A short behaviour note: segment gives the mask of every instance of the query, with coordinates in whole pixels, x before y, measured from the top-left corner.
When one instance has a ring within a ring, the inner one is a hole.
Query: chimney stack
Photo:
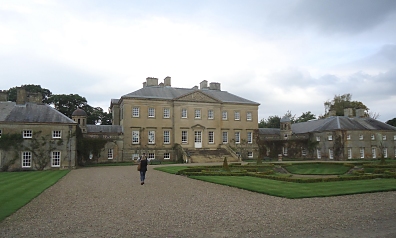
[[[27,97],[25,88],[21,87],[17,87],[17,97],[16,104],[22,105],[20,104],[25,104],[26,102]]]
[[[167,76],[164,80],[164,86],[167,87],[167,86],[171,87],[171,77]]]
[[[220,88],[220,83],[215,82],[211,82],[210,85],[209,89],[210,88],[212,90],[220,90],[218,91],[222,90]]]
[[[203,80],[200,84],[200,89],[202,90],[203,89],[207,89],[208,88],[207,85],[208,82],[205,80]]]
[[[42,104],[42,94],[40,93],[29,93],[28,97],[28,101],[34,103],[38,104]]]
[[[8,99],[8,91],[4,90],[5,91],[1,90],[0,91],[0,101],[7,101]]]
[[[352,117],[353,116],[353,112],[352,108],[345,108],[344,111],[344,116],[347,117]]]
[[[365,109],[356,109],[356,117],[361,118],[365,117]]]
[[[146,83],[147,83],[146,85],[147,87],[152,86],[158,86],[158,78],[149,77],[147,78],[146,79]]]

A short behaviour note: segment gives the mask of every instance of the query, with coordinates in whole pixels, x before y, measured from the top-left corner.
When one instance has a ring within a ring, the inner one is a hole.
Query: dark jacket
[[[140,161],[141,164],[140,171],[147,171],[148,160],[146,159]]]

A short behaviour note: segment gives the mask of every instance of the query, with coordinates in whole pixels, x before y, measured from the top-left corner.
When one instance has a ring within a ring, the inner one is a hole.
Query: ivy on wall
[[[77,163],[82,166],[88,163],[90,163],[90,161],[96,161],[99,156],[100,158],[100,153],[101,151],[109,140],[101,138],[84,138],[81,130],[78,126],[76,131],[77,147]],[[92,158],[89,157],[92,156]]]

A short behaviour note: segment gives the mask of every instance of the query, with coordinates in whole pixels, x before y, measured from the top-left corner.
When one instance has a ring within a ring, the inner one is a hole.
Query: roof
[[[283,117],[282,117],[280,121],[281,123],[284,122],[290,122],[291,121],[290,117],[286,116],[285,116]]]
[[[315,132],[319,132],[341,130],[377,130],[396,131],[396,127],[394,127],[383,122],[381,122],[372,118],[359,118],[357,117],[351,118],[343,116],[333,116],[327,118],[298,123],[292,124],[291,127],[293,134],[301,134]],[[280,128],[259,128],[260,134],[268,134],[266,135],[275,134],[280,134]]]
[[[118,125],[86,125],[87,131],[89,133],[116,133],[121,134],[122,132],[122,126]]]
[[[27,103],[19,105],[14,102],[0,102],[0,122],[9,122],[32,123],[57,123],[76,124],[76,122],[66,116],[50,106],[46,104]]]
[[[72,116],[87,116],[87,113],[82,109],[79,108],[77,109],[74,111],[73,110]]]
[[[221,102],[226,103],[254,104],[259,106],[259,103],[248,100],[230,93],[226,91],[206,89],[202,90],[196,89],[190,88],[192,89],[182,88],[167,87],[157,86],[147,86],[149,87],[144,87],[138,90],[128,94],[121,97],[124,98],[131,98],[150,99],[154,99],[173,100],[182,96],[193,92],[198,91]]]

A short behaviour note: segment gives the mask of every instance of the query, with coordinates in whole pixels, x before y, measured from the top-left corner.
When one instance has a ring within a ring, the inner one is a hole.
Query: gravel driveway
[[[204,182],[153,170],[154,166],[150,166],[145,185],[140,185],[138,172],[135,167],[98,167],[73,170],[57,183],[17,212],[0,223],[0,237],[396,237],[396,192],[377,193],[324,198],[316,198],[292,200],[264,195],[229,187]]]

